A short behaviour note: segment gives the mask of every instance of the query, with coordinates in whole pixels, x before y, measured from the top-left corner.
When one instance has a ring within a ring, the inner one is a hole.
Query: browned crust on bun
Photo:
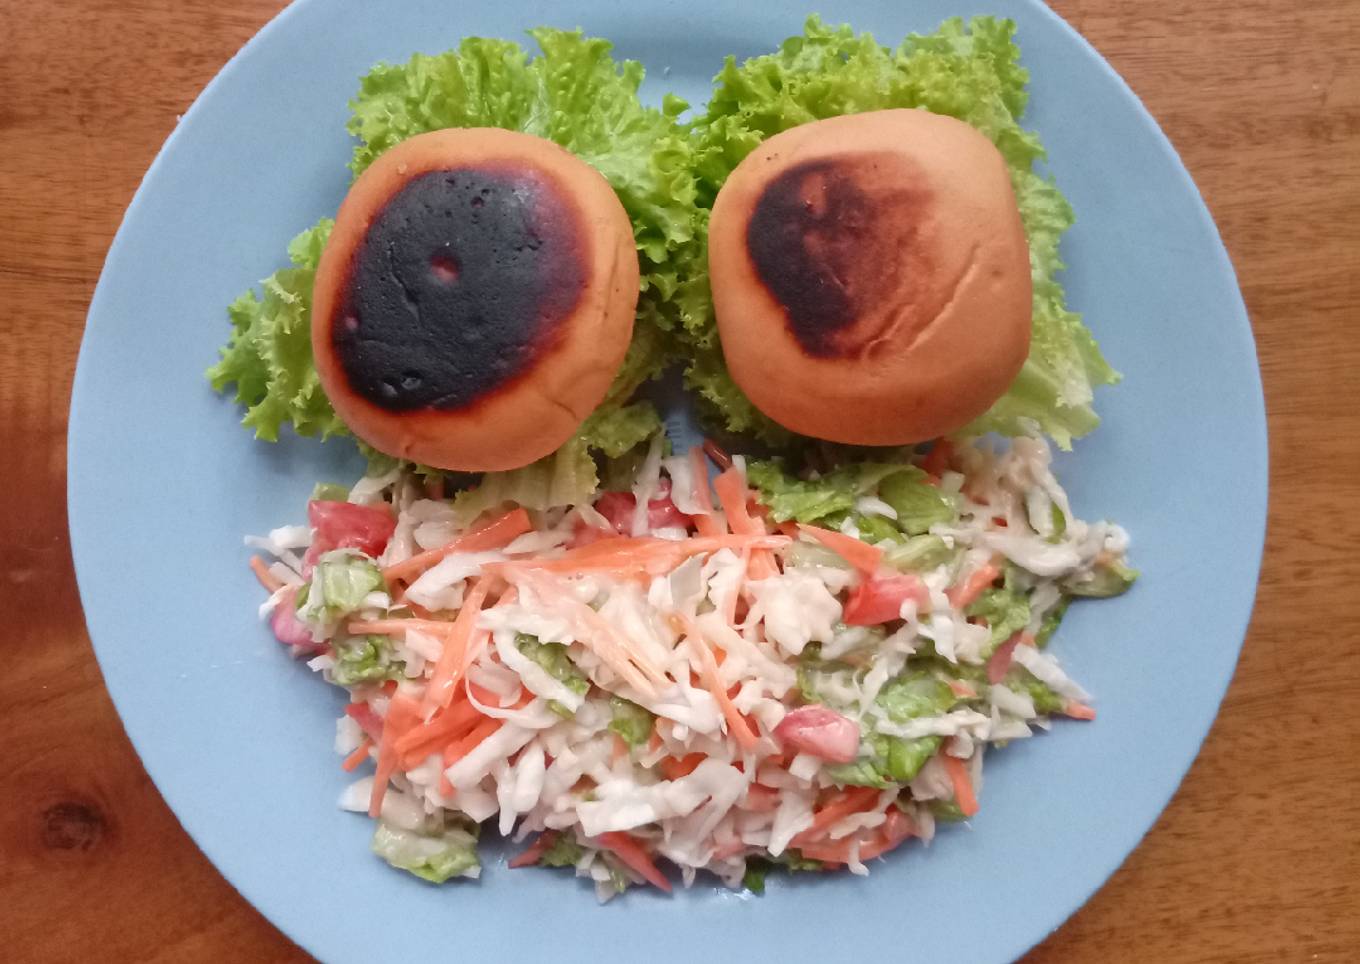
[[[486,472],[521,467],[561,447],[605,396],[630,343],[640,283],[631,221],[607,181],[594,169],[551,141],[497,128],[459,128],[420,134],[384,152],[354,183],[343,202],[318,266],[313,293],[312,346],[322,385],[341,419],[361,439],[384,453],[444,469]]]
[[[710,224],[708,261],[722,350],[734,380],[761,412],[796,433],[843,443],[874,445],[907,444],[952,433],[982,414],[1009,388],[1028,354],[1032,312],[1032,288],[1027,242],[1004,159],[984,135],[957,119],[905,108],[836,117],[795,127],[769,138],[737,166],[716,197]]]

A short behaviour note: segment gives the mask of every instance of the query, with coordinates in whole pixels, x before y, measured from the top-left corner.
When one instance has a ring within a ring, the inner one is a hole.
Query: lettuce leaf
[[[425,833],[404,829],[380,820],[376,826],[371,846],[374,853],[396,868],[404,870],[431,883],[440,884],[455,876],[477,876],[480,871],[480,863],[477,851],[477,828],[475,824],[459,822]]]
[[[617,696],[612,696],[610,700],[611,720],[607,728],[618,735],[632,748],[645,744],[651,736],[656,719],[655,715],[640,705]]]
[[[864,462],[844,464],[832,471],[815,479],[803,479],[790,474],[780,460],[753,460],[748,464],[747,477],[759,492],[760,500],[770,508],[772,517],[778,522],[793,520],[804,523],[843,517],[852,510],[858,497],[872,493],[886,485],[888,480],[900,474],[923,476],[919,469],[905,463]]]
[[[803,35],[786,39],[777,52],[738,64],[730,57],[715,80],[715,91],[706,111],[694,124],[699,199],[709,205],[731,170],[765,138],[799,124],[836,115],[891,108],[921,108],[967,121],[991,139],[1008,163],[1029,243],[1034,287],[1032,344],[1029,359],[1010,390],[962,434],[1022,434],[1031,419],[1063,449],[1099,424],[1092,407],[1093,388],[1118,380],[1078,315],[1068,310],[1057,274],[1063,266],[1058,251],[1059,239],[1073,221],[1072,210],[1054,184],[1032,169],[1045,154],[1037,136],[1021,127],[1028,74],[1020,65],[1012,21],[985,17],[946,20],[933,35],[911,35],[895,51],[881,45],[868,34],[856,34],[847,26],[831,27],[814,16],[808,20]],[[693,354],[686,378],[701,400],[706,419],[737,433],[751,432],[775,446],[789,441],[789,434],[753,409],[732,380],[721,358],[711,306],[700,297],[707,280],[695,277],[689,285],[695,304],[688,303],[681,334]]]
[[[1011,588],[991,588],[984,591],[966,610],[968,617],[980,617],[985,620],[990,630],[989,642],[981,654],[989,658],[995,650],[1013,635],[1026,627],[1030,618],[1029,596]]]
[[[277,441],[281,426],[288,422],[299,435],[324,437],[348,434],[324,393],[313,363],[310,330],[310,309],[315,269],[334,222],[326,218],[299,234],[287,246],[292,267],[279,270],[261,283],[262,297],[252,290],[244,293],[227,308],[232,329],[228,344],[220,350],[221,359],[205,373],[214,390],[220,392],[235,384],[234,400],[247,408],[242,422],[264,440]]]
[[[337,685],[348,687],[360,684],[405,678],[405,662],[394,657],[392,640],[386,636],[369,635],[364,637],[351,637],[337,641],[332,645],[335,664],[331,670],[331,681]]]
[[[539,859],[537,865],[548,867],[559,867],[574,866],[582,857],[584,850],[576,840],[567,834],[563,833],[555,836],[552,842]]]
[[[644,75],[639,63],[614,61],[609,42],[574,32],[540,29],[529,32],[542,51],[532,59],[520,44],[498,39],[468,38],[452,51],[434,56],[417,54],[404,64],[379,64],[361,79],[348,128],[359,140],[350,165],[357,177],[381,152],[416,134],[452,126],[492,126],[528,132],[554,141],[598,169],[614,188],[632,222],[641,268],[641,291],[633,341],[603,403],[564,449],[504,480],[486,476],[482,501],[516,501],[529,507],[542,507],[525,491],[571,494],[564,502],[584,501],[598,486],[591,452],[618,458],[660,428],[660,420],[650,402],[628,403],[638,387],[661,372],[675,350],[672,330],[680,326],[686,300],[681,268],[702,257],[704,211],[697,207],[692,140],[676,118],[689,105],[668,97],[660,110],[643,106],[636,93]],[[324,394],[314,368],[310,343],[310,304],[314,272],[332,223],[325,219],[289,244],[292,265],[262,282],[262,296],[248,291],[229,308],[233,334],[207,377],[218,392],[235,385],[235,399],[247,408],[244,421],[261,439],[276,440],[283,425],[290,424],[299,435],[349,435]],[[382,455],[360,445],[372,462],[383,463]]]
[[[894,474],[882,481],[877,496],[897,512],[896,524],[901,531],[909,535],[921,535],[927,533],[931,525],[954,521],[958,515],[953,502],[935,486],[928,484],[924,472],[914,466],[905,471]]]

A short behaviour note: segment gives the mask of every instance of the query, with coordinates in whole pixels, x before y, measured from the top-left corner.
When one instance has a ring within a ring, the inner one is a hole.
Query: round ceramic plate
[[[1253,601],[1266,508],[1266,445],[1262,396],[1251,333],[1229,261],[1195,187],[1157,126],[1111,68],[1075,33],[1039,3],[991,0],[987,11],[1014,18],[1033,85],[1027,124],[1040,132],[1079,221],[1064,241],[1067,292],[1126,381],[1097,398],[1104,425],[1058,465],[1081,515],[1117,519],[1134,534],[1133,560],[1145,576],[1126,597],[1074,608],[1054,647],[1100,702],[1096,724],[1068,725],[990,756],[983,809],[970,828],[955,828],[875,863],[868,879],[842,874],[777,879],[761,899],[702,885],[669,899],[646,889],[600,907],[590,887],[561,873],[510,872],[494,857],[481,881],[434,887],[391,869],[369,853],[370,823],[334,807],[346,776],[331,749],[342,695],[290,660],[254,615],[260,599],[240,536],[299,519],[314,481],[353,478],[361,467],[348,442],[260,444],[239,426],[238,408],[211,393],[201,375],[227,334],[224,305],[280,265],[286,240],[337,206],[347,185],[346,103],[369,65],[447,49],[469,34],[519,38],[530,25],[580,26],[648,66],[647,98],[669,89],[701,105],[724,55],[755,56],[801,28],[809,0],[738,5],[712,0],[616,5],[601,0],[365,3],[301,0],[268,26],[221,72],[181,122],[144,180],[113,244],[93,302],[77,372],[70,428],[69,520],[82,600],[105,680],[147,769],[189,833],[239,891],[300,945],[324,960],[432,959],[447,954],[502,959],[691,961],[720,947],[733,959],[895,957],[978,961],[1012,959],[1060,924],[1103,883],[1155,821],[1199,748],[1232,673]],[[813,3],[829,22],[846,21],[890,44],[961,10],[947,2],[846,2]]]

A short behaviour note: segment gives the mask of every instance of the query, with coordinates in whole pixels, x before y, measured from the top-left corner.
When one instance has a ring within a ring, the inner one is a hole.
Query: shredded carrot
[[[487,579],[479,579],[471,584],[461,607],[444,640],[444,645],[430,678],[423,698],[422,709],[427,714],[449,703],[452,698],[457,683],[466,668],[465,656],[489,588]]]
[[[752,516],[748,507],[749,492],[744,474],[735,467],[730,467],[714,480],[714,488],[733,534],[749,536],[766,535],[766,528],[762,519]],[[772,555],[768,550],[753,550],[749,554],[748,569],[751,579],[762,579],[779,574]]]
[[[1070,700],[1064,706],[1062,710],[1063,714],[1071,718],[1083,720],[1094,720],[1096,717],[1096,711],[1094,708],[1075,700]]]
[[[616,763],[629,755],[629,748],[627,743],[617,733],[614,734],[613,745],[611,749],[611,763]]]
[[[369,808],[369,817],[376,818],[381,814],[381,806],[390,778],[397,769],[398,761],[396,742],[405,732],[419,720],[419,710],[416,701],[400,696],[394,696],[390,701],[381,734],[378,759]]]
[[[851,838],[845,838],[836,841],[814,842],[805,843],[799,849],[800,855],[808,859],[820,861],[825,864],[844,864],[849,862],[854,842]]]
[[[666,780],[677,780],[692,773],[706,758],[705,754],[697,752],[688,754],[683,757],[666,757],[659,761],[659,766]]]
[[[471,732],[449,744],[443,755],[443,765],[445,769],[464,757],[501,728],[503,721],[485,717]]]
[[[615,854],[625,865],[639,874],[650,883],[667,893],[671,893],[671,884],[639,843],[625,833],[614,831],[601,834],[598,838],[600,845]]]
[[[836,841],[815,842],[806,845],[799,850],[802,856],[829,864],[846,864],[851,860],[855,843],[859,844],[857,858],[862,862],[878,857],[894,849],[911,836],[914,831],[909,828],[892,832],[885,829],[889,825],[885,822],[884,829],[867,839],[856,840],[847,838]],[[897,811],[890,810],[890,821]]]
[[[813,821],[810,826],[797,834],[790,840],[790,846],[801,848],[806,844],[822,839],[834,824],[848,816],[872,806],[877,801],[878,791],[868,787],[854,787],[837,794],[824,806],[814,814]]]
[[[396,748],[403,769],[417,766],[430,754],[439,752],[452,741],[466,735],[485,717],[469,702],[464,700],[451,706],[425,723],[411,729],[398,740]]]
[[[362,762],[368,758],[370,749],[373,745],[372,739],[365,736],[358,747],[347,756],[342,763],[342,769],[348,772],[357,768]]]
[[[483,571],[509,577],[512,573],[528,570],[569,574],[590,572],[631,573],[661,575],[671,571],[690,556],[717,551],[724,548],[775,549],[787,544],[787,537],[762,534],[754,535],[734,535],[697,536],[684,540],[672,540],[653,537],[623,537],[601,540],[570,550],[558,557],[547,559],[539,558],[490,563],[483,566]]]
[[[744,751],[750,752],[759,744],[759,737],[735,706],[722,683],[713,651],[692,620],[682,615],[677,616],[692,645],[699,655],[705,687],[711,692],[722,711],[730,734]]]
[[[389,585],[397,580],[411,581],[421,573],[454,552],[469,552],[484,551],[503,547],[519,536],[531,530],[532,524],[527,512],[522,508],[516,508],[493,520],[483,527],[463,534],[443,546],[420,553],[408,559],[384,569],[382,574]]]
[[[843,533],[816,526],[800,523],[798,527],[800,532],[841,556],[857,570],[866,576],[872,576],[882,562],[883,550],[875,546]]]
[[[978,695],[976,688],[970,683],[966,681],[956,680],[949,680],[948,685],[955,697],[966,699],[975,699]]]
[[[284,587],[285,583],[273,574],[260,556],[252,556],[249,565],[262,587],[272,594]]]
[[[952,606],[958,609],[966,608],[980,596],[1001,574],[1001,570],[995,563],[989,563],[974,570],[960,583],[947,590],[946,595]]]
[[[780,801],[780,795],[778,791],[757,783],[751,783],[748,788],[741,808],[753,812],[772,812],[778,809]]]
[[[522,580],[541,598],[549,600],[570,611],[573,620],[580,626],[591,630],[580,640],[631,685],[646,696],[656,695],[656,683],[665,686],[670,684],[669,678],[616,627],[575,596],[557,580],[548,574],[530,569],[515,572],[511,577]]]
[[[940,754],[939,758],[947,773],[953,786],[955,802],[964,816],[972,816],[978,812],[979,806],[974,793],[966,761],[945,752]]]
[[[730,467],[714,479],[713,486],[733,533],[741,535],[764,534],[764,527],[750,515],[747,505],[748,492],[744,474],[734,467]]]
[[[409,630],[415,630],[442,637],[449,632],[453,625],[450,621],[433,620],[417,618],[392,618],[366,621],[362,620],[350,621],[345,628],[350,635],[396,635],[403,634]]]
[[[509,861],[507,865],[510,869],[515,869],[536,864],[543,855],[555,842],[559,834],[555,831],[545,831],[539,835],[531,845],[514,858]]]

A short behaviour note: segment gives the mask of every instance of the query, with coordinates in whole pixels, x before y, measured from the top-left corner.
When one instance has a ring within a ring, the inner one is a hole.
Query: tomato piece
[[[632,520],[636,501],[634,496],[630,493],[609,491],[601,494],[595,503],[596,510],[608,521],[615,531],[621,534],[631,534]]]
[[[692,517],[680,511],[671,499],[671,486],[669,478],[661,478],[659,482],[656,496],[648,501],[647,524],[650,530],[668,527],[690,528]],[[607,519],[616,532],[626,535],[631,534],[636,498],[630,492],[604,492],[595,503],[596,510]]]
[[[313,547],[322,546],[321,553],[339,548],[357,548],[369,557],[377,557],[384,551],[396,527],[396,520],[388,509],[334,501],[312,500],[308,505],[308,520],[314,530]]]
[[[929,600],[928,590],[918,577],[908,574],[867,578],[852,590],[844,608],[843,618],[846,625],[867,626],[880,624],[900,618],[900,611],[903,603],[910,599],[923,607]]]
[[[774,736],[787,748],[831,762],[842,763],[852,762],[857,757],[860,739],[860,729],[857,723],[819,704],[814,704],[794,710],[787,715],[774,730]]]
[[[279,642],[290,647],[296,655],[311,654],[325,650],[327,643],[317,643],[312,637],[310,629],[296,616],[296,588],[291,588],[284,591],[278,600],[270,619],[271,628]]]

